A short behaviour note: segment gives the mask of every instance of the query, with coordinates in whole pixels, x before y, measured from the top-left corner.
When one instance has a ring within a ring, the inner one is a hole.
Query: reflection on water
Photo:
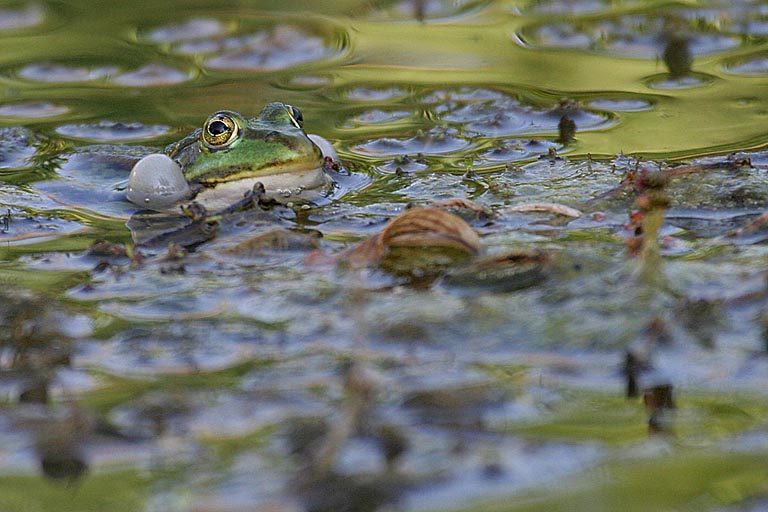
[[[161,125],[151,126],[134,123],[127,124],[121,122],[101,121],[95,124],[75,125],[62,125],[56,128],[56,133],[62,136],[96,142],[110,142],[135,141],[156,138],[167,133],[170,127]]]
[[[0,485],[0,509],[12,512],[75,510],[303,511],[416,510],[761,510],[765,509],[766,383],[768,154],[765,133],[768,12],[762,2],[665,4],[610,0],[464,1],[447,0],[207,3],[189,0],[165,9],[152,2],[19,1],[0,7]],[[228,216],[138,212],[123,196],[129,171],[136,161],[191,132],[212,112],[227,108],[253,117],[271,100],[300,107],[307,130],[332,140],[345,166],[326,165],[335,185],[325,205],[270,206],[260,203]],[[454,258],[438,247],[459,247],[471,239],[471,249]],[[664,211],[650,207],[651,190],[665,198]],[[421,236],[433,247],[411,246]]]

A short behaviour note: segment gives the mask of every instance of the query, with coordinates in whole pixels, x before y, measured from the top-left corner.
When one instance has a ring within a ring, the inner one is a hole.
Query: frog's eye
[[[233,142],[239,136],[239,126],[235,119],[230,115],[224,112],[220,112],[210,116],[204,125],[202,133],[203,141],[208,148],[217,149],[226,146]]]
[[[303,123],[304,121],[303,116],[297,108],[290,105],[284,105],[288,111],[292,121],[297,128],[303,128]]]

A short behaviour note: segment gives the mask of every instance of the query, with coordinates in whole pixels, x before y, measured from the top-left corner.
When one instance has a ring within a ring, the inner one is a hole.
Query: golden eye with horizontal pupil
[[[285,106],[288,111],[291,118],[295,126],[299,128],[303,128],[303,116],[299,110],[295,107],[286,104]]]
[[[233,117],[225,113],[216,113],[207,120],[203,128],[203,140],[206,145],[212,148],[219,148],[228,145],[236,139],[239,133],[239,126]]]

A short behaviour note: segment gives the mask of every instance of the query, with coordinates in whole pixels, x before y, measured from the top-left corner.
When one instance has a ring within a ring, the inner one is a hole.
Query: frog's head
[[[279,174],[304,172],[322,167],[323,159],[321,151],[307,136],[303,129],[303,117],[296,107],[277,102],[265,106],[258,117],[248,120],[236,112],[219,110],[208,118],[202,128],[170,149],[170,156],[178,160],[188,181],[213,186],[219,183]]]

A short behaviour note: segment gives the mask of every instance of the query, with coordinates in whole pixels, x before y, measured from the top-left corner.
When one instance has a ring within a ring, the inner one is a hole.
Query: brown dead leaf
[[[462,219],[439,208],[433,207],[426,208],[413,208],[400,215],[391,221],[381,233],[383,245],[387,248],[392,247],[446,247],[460,250],[475,255],[480,249],[480,241],[476,232]]]
[[[437,207],[410,209],[396,217],[379,233],[343,253],[339,260],[352,267],[362,267],[378,263],[389,249],[400,248],[442,248],[470,255],[476,255],[480,249],[480,241],[476,232],[462,219]]]
[[[353,247],[341,253],[338,258],[339,263],[354,268],[361,268],[373,265],[380,261],[386,251],[382,241],[382,234],[378,233],[370,238],[361,242]]]
[[[468,214],[473,218],[479,220],[492,218],[494,215],[493,210],[486,206],[463,198],[453,198],[451,199],[443,200],[433,203],[431,206],[451,211],[455,214],[465,216]]]

